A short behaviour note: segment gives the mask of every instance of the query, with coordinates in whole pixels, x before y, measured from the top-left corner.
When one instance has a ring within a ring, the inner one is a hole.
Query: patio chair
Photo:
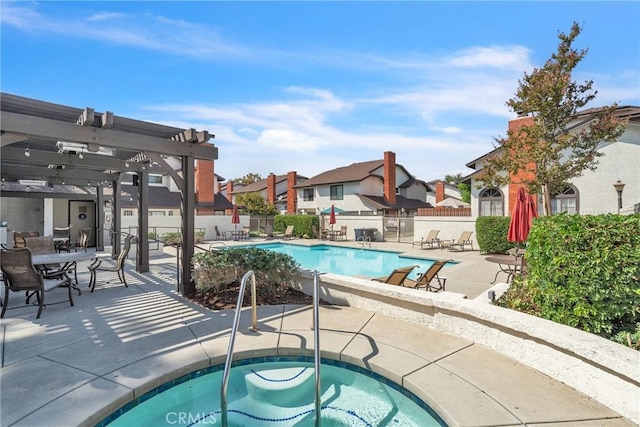
[[[5,287],[5,296],[0,317],[3,318],[7,309],[10,291],[17,292],[26,291],[27,295],[26,304],[28,304],[31,296],[35,295],[38,303],[39,307],[36,319],[40,318],[42,311],[45,306],[44,301],[45,293],[61,286],[67,286],[70,305],[73,306],[71,279],[65,275],[55,278],[48,278],[37,271],[32,262],[32,251],[28,248],[18,248],[20,249],[6,250],[1,250],[0,266],[3,276]]]
[[[405,281],[412,270],[418,267],[418,265],[409,266],[398,268],[394,270],[386,277],[374,278],[372,280],[392,285],[400,286],[404,286]]]
[[[417,282],[410,279],[406,279],[403,285],[407,287],[418,288],[425,287],[426,291],[436,292],[445,291],[446,277],[440,277],[438,274],[440,270],[444,267],[448,260],[439,260],[434,262],[430,268],[424,273],[419,276]],[[437,282],[437,286],[431,284],[434,278]]]
[[[444,241],[440,242],[441,249],[448,248],[451,250],[455,248],[458,248],[463,251],[465,250],[465,246],[469,245],[472,251],[473,249],[473,244],[471,238],[472,233],[474,232],[464,231],[460,237],[457,241],[451,240],[453,241]]]
[[[74,226],[70,225],[66,227],[54,227],[53,232],[53,236],[57,251],[59,252],[64,251],[69,252],[71,247],[70,242],[70,230]]]
[[[423,250],[424,246],[429,246],[430,248],[434,248],[434,245],[439,247],[440,241],[437,237],[440,231],[441,230],[430,230],[426,238],[422,238],[420,241],[416,241],[412,243],[412,247],[415,247],[415,245],[420,245],[421,250],[422,248]]]
[[[290,239],[294,237],[293,233],[294,227],[293,225],[288,225],[284,233],[274,233],[274,238]]]
[[[222,232],[220,232],[217,225],[215,227],[214,225],[215,233],[215,239],[213,240],[227,240],[227,236],[226,233]]]
[[[36,231],[32,231],[16,232],[18,231],[14,232],[14,248],[22,248],[26,247],[24,239],[27,237],[38,237],[40,232]]]
[[[75,249],[77,253],[78,248],[83,249],[85,253],[86,251],[87,253],[87,247],[91,232],[91,228],[83,228],[79,230],[79,238],[76,242],[75,245]]]
[[[88,268],[91,274],[90,283],[91,292],[93,292],[97,281],[97,271],[110,272],[116,272],[121,283],[128,287],[125,276],[125,266],[127,257],[131,247],[132,241],[136,236],[131,235],[127,235],[122,248],[113,266],[112,265],[102,266],[102,261],[106,258],[97,258]],[[106,283],[110,283],[110,281],[106,281]]]
[[[347,235],[348,227],[346,226],[341,226],[341,228],[338,234],[338,236],[341,240],[345,240],[347,239]]]

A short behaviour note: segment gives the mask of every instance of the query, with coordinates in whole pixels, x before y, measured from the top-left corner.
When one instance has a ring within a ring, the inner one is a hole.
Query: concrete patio
[[[191,372],[224,363],[233,315],[231,311],[212,312],[183,299],[176,291],[176,262],[173,256],[152,258],[150,273],[137,274],[131,262],[127,267],[128,289],[121,284],[99,285],[94,293],[74,294],[74,308],[64,301],[66,290],[56,290],[47,295],[48,304],[40,319],[35,319],[36,307],[11,308],[1,322],[2,344],[0,426],[93,426],[133,399],[169,381]],[[636,424],[594,399],[541,372],[471,340],[436,331],[426,326],[395,319],[380,312],[344,306],[321,306],[320,319],[322,356],[365,367],[392,380],[413,392],[435,410],[448,425],[482,426],[541,425],[592,426],[630,426]],[[281,305],[258,308],[259,333],[249,332],[250,314],[243,313],[236,345],[236,359],[273,355],[312,355],[311,307]],[[456,258],[461,263],[447,271],[447,290],[483,300],[497,269],[475,251],[458,252],[415,250],[416,254],[436,258]],[[407,244],[385,244],[384,248],[411,251]],[[12,294],[10,308],[24,301],[20,294]],[[80,283],[88,283],[88,273],[81,272]]]

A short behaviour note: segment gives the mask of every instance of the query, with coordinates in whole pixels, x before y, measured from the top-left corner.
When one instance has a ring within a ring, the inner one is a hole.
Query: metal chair
[[[96,284],[97,279],[96,275],[98,271],[111,272],[116,272],[121,283],[128,287],[125,276],[125,263],[131,247],[132,241],[136,236],[128,235],[125,239],[123,246],[116,260],[115,265],[102,266],[102,262],[105,258],[96,258],[96,261],[91,265],[88,268],[91,274],[90,283],[91,292],[93,292]]]
[[[32,262],[32,251],[28,248],[21,248],[10,250],[1,250],[0,267],[4,278],[5,286],[5,296],[1,313],[0,318],[3,318],[7,309],[10,291],[17,292],[27,291],[26,305],[34,294],[37,299],[39,307],[36,319],[40,318],[42,310],[45,306],[44,301],[45,293],[61,286],[67,286],[70,305],[73,306],[71,279],[65,275],[54,278],[48,278],[37,271]]]
[[[76,252],[78,248],[83,249],[85,253],[86,251],[87,253],[87,247],[88,243],[91,233],[91,229],[89,228],[83,228],[79,230],[79,238],[75,245]]]
[[[64,251],[69,252],[71,247],[70,242],[70,230],[74,226],[70,225],[66,227],[54,227],[53,238],[58,252]]]

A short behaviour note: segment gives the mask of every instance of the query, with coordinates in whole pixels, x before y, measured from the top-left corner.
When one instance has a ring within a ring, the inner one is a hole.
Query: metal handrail
[[[210,252],[213,246],[217,245],[218,244],[223,245],[223,246],[228,248],[229,246],[225,243],[222,241],[213,241],[215,242],[211,242],[209,245],[208,251]]]
[[[314,277],[313,302],[313,314],[314,336],[314,357],[315,379],[315,412],[316,416],[315,421],[315,426],[319,427],[321,423],[321,382],[320,367],[321,363],[320,354],[320,344],[319,333],[320,329],[319,324],[319,282],[318,271],[314,270]]]
[[[247,280],[251,277],[252,279],[251,289],[252,293],[252,324],[251,331],[258,331],[257,322],[256,287],[255,274],[251,269],[243,276],[240,287],[230,338],[226,357],[224,370],[221,385],[221,405],[222,427],[228,427],[228,414],[227,390],[235,340],[236,335],[239,324],[239,320],[242,307],[242,303]]]

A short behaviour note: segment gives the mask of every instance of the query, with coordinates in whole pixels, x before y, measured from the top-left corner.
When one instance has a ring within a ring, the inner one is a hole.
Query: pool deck
[[[0,426],[92,426],[124,404],[164,383],[188,373],[225,362],[233,311],[212,312],[182,298],[175,290],[175,257],[152,258],[150,273],[137,274],[132,263],[127,265],[128,289],[120,284],[98,285],[94,293],[74,294],[74,308],[66,302],[48,305],[39,320],[35,320],[36,307],[12,308],[1,321]],[[320,340],[323,357],[345,361],[374,371],[402,385],[423,399],[450,425],[479,426],[545,425],[584,426],[631,426],[635,424],[593,399],[544,374],[473,342],[372,312],[341,306],[322,306],[320,310]],[[249,331],[250,315],[244,311],[236,343],[235,359],[279,355],[312,355],[311,307],[281,305],[258,307],[259,333]],[[435,259],[441,258],[456,259],[462,263],[446,269],[448,291],[463,293],[470,298],[484,298],[497,269],[476,251],[454,252],[435,250],[411,250],[411,244],[374,243],[374,247],[405,251]],[[63,301],[66,290],[55,290],[47,294],[48,302]],[[82,272],[79,277],[81,283],[88,283],[88,273]],[[23,298],[13,293],[10,308]],[[356,246],[353,241],[338,244]]]

